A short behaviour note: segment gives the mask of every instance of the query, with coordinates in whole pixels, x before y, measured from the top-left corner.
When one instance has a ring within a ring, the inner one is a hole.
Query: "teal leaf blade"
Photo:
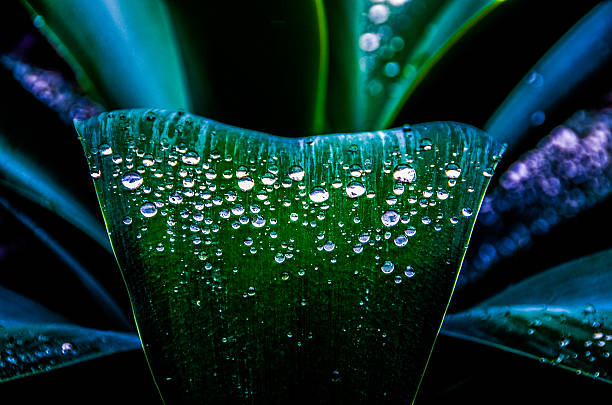
[[[612,288],[612,273],[609,266],[612,261],[612,250],[607,250],[554,268],[539,274],[508,288],[494,297],[464,312],[447,315],[442,328],[443,334],[482,343],[523,355],[611,383],[612,368],[607,345],[612,338],[612,328],[610,321],[612,306],[610,295]]]
[[[76,123],[90,165],[102,173],[94,182],[116,256],[126,281],[144,347],[154,375],[167,403],[196,404],[252,399],[264,403],[282,403],[298,400],[294,395],[305,395],[315,403],[341,397],[344,403],[413,400],[450,297],[482,197],[503,149],[481,131],[459,123],[431,123],[379,132],[327,135],[290,139],[237,128],[186,113],[157,110],[116,111]],[[105,142],[124,158],[120,166],[96,151]]]
[[[69,268],[92,297],[109,315],[116,323],[124,328],[130,329],[132,325],[118,305],[102,284],[97,281],[90,272],[79,263],[77,259],[31,219],[26,215],[17,209],[5,199],[0,196],[0,206],[10,213],[15,217],[25,226]]]
[[[337,111],[329,111],[332,122],[348,122],[351,126],[341,129],[360,130],[375,128],[384,128],[390,125],[406,100],[427,72],[446,50],[477,22],[503,2],[494,0],[479,0],[461,1],[457,0],[409,1],[396,0],[385,3],[362,1],[355,2],[341,1],[332,2],[334,13],[330,18],[330,29],[332,41],[330,45],[332,57],[336,51],[342,56],[332,61],[330,77],[340,77],[339,83],[330,80],[330,94],[339,93],[345,96],[343,102],[347,104]],[[350,117],[333,117],[339,113]]]
[[[79,327],[28,299],[0,286],[0,383],[66,366],[119,352],[138,349],[141,343],[135,334],[111,332]]]
[[[49,210],[54,212],[90,237],[106,250],[111,251],[107,233],[99,220],[82,204],[68,192],[42,168],[32,161],[24,154],[17,149],[11,146],[4,136],[0,133],[0,183],[24,196]]]
[[[31,13],[35,24],[70,65],[84,90],[108,108],[149,106],[153,105],[162,108],[191,108],[190,98],[181,58],[172,25],[164,2],[157,0],[144,2],[122,1],[34,0],[22,0]]]
[[[567,97],[586,83],[593,74],[604,70],[612,59],[612,18],[612,1],[606,1],[599,4],[577,23],[544,55],[512,91],[485,125],[486,130],[501,142],[506,142],[512,149],[532,128],[542,124],[551,110]]]

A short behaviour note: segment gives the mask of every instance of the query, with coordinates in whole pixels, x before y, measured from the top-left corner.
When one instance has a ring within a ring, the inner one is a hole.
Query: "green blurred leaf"
[[[46,173],[45,169],[39,167],[16,149],[11,146],[0,133],[0,183],[16,191],[42,206],[54,212],[79,229],[93,239],[103,247],[110,251],[108,236],[100,221],[94,216],[75,198]]]
[[[269,0],[265,2],[204,2],[197,0],[167,3],[176,26],[193,96],[194,112],[245,127],[274,132],[297,137],[321,132],[324,128],[328,54],[327,24],[322,0],[310,0],[294,2],[283,0]],[[207,98],[215,101],[207,104],[201,102]],[[208,76],[215,79],[207,81]]]
[[[22,377],[43,372],[122,351],[138,349],[141,345],[137,335],[132,334],[104,331],[80,327],[72,324],[60,316],[53,313],[24,297],[0,287],[0,383]]]
[[[545,54],[508,96],[486,124],[486,129],[497,139],[513,148],[534,127],[543,123],[548,113],[565,98],[581,87],[593,74],[606,68],[612,59],[612,0],[600,3],[588,14],[584,17]]]
[[[70,65],[76,74],[79,82],[85,91],[105,104],[107,108],[154,106],[161,108],[191,108],[189,93],[173,28],[164,3],[160,0],[135,1],[123,0],[82,1],[78,0],[22,0],[32,15],[35,24]]]
[[[612,368],[608,345],[612,338],[612,294],[612,271],[610,267],[612,260],[612,250],[607,250],[551,269],[510,287],[494,297],[465,312],[447,315],[444,321],[442,332],[447,335],[482,343],[530,357],[612,383]]]
[[[331,56],[329,117],[331,122],[337,125],[349,125],[342,130],[359,130],[388,127],[401,107],[431,67],[449,47],[479,20],[503,1],[495,0],[396,0],[385,2],[330,0],[328,6]],[[341,93],[342,100],[332,103],[332,98],[339,99]]]
[[[76,124],[92,169],[102,173],[94,182],[117,258],[127,284],[146,352],[159,387],[168,403],[219,403],[250,398],[262,403],[289,403],[294,400],[357,402],[410,401],[415,394],[450,297],[484,191],[502,150],[480,130],[457,123],[433,123],[373,133],[341,134],[290,139],[245,130],[181,112],[132,110],[111,112]],[[125,159],[119,165],[96,150],[106,142]]]

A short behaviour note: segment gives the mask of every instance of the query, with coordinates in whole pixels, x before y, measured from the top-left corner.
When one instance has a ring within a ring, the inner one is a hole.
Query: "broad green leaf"
[[[175,24],[193,96],[194,112],[237,125],[293,136],[302,136],[320,133],[324,130],[328,53],[327,25],[322,0],[293,1],[279,0],[270,0],[263,2],[204,2],[197,0],[186,0],[179,2],[168,2],[168,6]],[[205,89],[201,82],[208,77],[214,78]],[[211,98],[214,103],[202,104],[201,98]]]
[[[50,370],[122,351],[138,349],[140,345],[138,337],[133,334],[96,330],[77,326],[24,297],[0,287],[0,383],[22,377]]]
[[[387,2],[364,0],[331,0],[328,8],[331,44],[330,101],[338,92],[346,97],[340,105],[329,103],[330,122],[342,124],[348,122],[350,126],[342,129],[360,130],[388,127],[401,107],[426,73],[445,51],[479,20],[503,1],[495,0],[391,0]]]
[[[233,127],[185,113],[156,110],[113,111],[76,124],[91,168],[102,173],[94,182],[116,256],[126,280],[140,332],[156,381],[168,403],[194,404],[252,400],[258,403],[288,403],[305,398],[315,403],[369,401],[409,402],[414,397],[452,291],[478,208],[502,149],[480,130],[457,123],[433,123],[378,132],[316,136],[307,138],[283,138]],[[99,144],[108,144],[124,159],[120,165],[99,153]]]
[[[0,205],[14,216],[25,226],[46,246],[65,264],[79,280],[84,287],[99,305],[108,312],[111,318],[124,327],[130,328],[132,324],[126,317],[118,305],[112,297],[100,283],[92,276],[90,272],[81,265],[75,257],[48,234],[45,230],[40,227],[29,217],[17,209],[5,199],[0,196]]]
[[[136,1],[118,0],[83,1],[77,0],[22,0],[32,15],[35,24],[71,66],[84,90],[109,108],[155,106],[162,108],[190,108],[189,94],[181,59],[172,26],[164,2],[159,0]]]
[[[100,221],[62,187],[41,168],[8,143],[4,136],[0,133],[0,183],[16,191],[42,206],[56,213],[82,231],[97,242],[103,247],[110,251],[108,236]]]
[[[612,59],[611,45],[612,41],[612,1],[607,1],[599,4],[583,18],[547,52],[513,90],[486,124],[486,128],[496,139],[513,147],[535,126],[541,125],[550,111],[565,98],[581,87],[595,72],[603,71]]]
[[[612,339],[612,301],[610,292],[612,288],[612,250],[607,250],[557,267],[537,275],[509,288],[492,298],[467,311],[446,316],[442,330],[444,334],[482,343],[527,356],[612,383],[612,368],[609,357],[609,343]]]

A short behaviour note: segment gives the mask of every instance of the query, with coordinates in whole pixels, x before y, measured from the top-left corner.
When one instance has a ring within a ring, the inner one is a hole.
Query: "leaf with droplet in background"
[[[443,334],[482,343],[523,355],[611,383],[612,368],[608,345],[612,338],[612,325],[610,319],[612,312],[612,271],[610,267],[612,260],[612,250],[607,250],[551,269],[514,285],[492,298],[467,311],[446,316],[442,330]]]
[[[81,86],[92,97],[103,103],[107,108],[155,106],[159,108],[191,108],[190,99],[182,64],[172,25],[164,2],[160,0],[137,2],[127,0],[109,1],[49,0],[23,0],[23,3],[30,12],[38,29],[43,33],[74,71]]]
[[[47,371],[119,352],[141,348],[139,338],[135,334],[111,332],[80,327],[71,323],[64,318],[50,311],[28,299],[0,286],[0,383],[22,377]]]
[[[612,17],[612,1],[607,1],[599,4],[577,23],[547,52],[513,90],[489,120],[485,127],[498,141],[507,143],[511,147],[516,146],[531,129],[544,123],[547,114],[566,98],[586,83],[595,73],[603,71],[612,59]]]
[[[384,2],[334,0],[328,4],[331,58],[330,67],[329,106],[334,108],[328,111],[330,122],[337,123],[333,128],[362,130],[389,126],[406,100],[427,72],[446,50],[476,23],[503,1],[495,0],[411,0],[396,0]]]
[[[113,111],[76,124],[91,168],[102,173],[94,182],[113,247],[127,285],[140,332],[155,379],[168,403],[215,403],[252,398],[258,403],[285,402],[306,396],[317,404],[332,401],[409,401],[414,397],[450,297],[478,209],[502,148],[480,130],[458,123],[432,123],[372,133],[340,134],[289,139],[237,128],[185,113],[156,110]],[[99,151],[99,144],[109,144],[123,159],[119,165]]]

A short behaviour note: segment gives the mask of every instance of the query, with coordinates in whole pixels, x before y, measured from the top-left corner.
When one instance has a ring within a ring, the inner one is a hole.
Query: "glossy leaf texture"
[[[164,2],[160,0],[137,2],[126,0],[81,1],[77,0],[22,0],[32,14],[35,24],[73,69],[80,84],[86,92],[109,108],[155,106],[161,108],[191,108],[190,98],[181,58],[172,25]]]
[[[24,297],[0,287],[0,383],[22,377],[47,371],[72,364],[123,351],[138,349],[141,343],[135,334],[111,332],[80,327]]]
[[[424,0],[420,1],[394,0],[383,2],[364,0],[358,1],[335,0],[328,2],[331,59],[329,116],[330,122],[337,123],[353,130],[360,130],[388,127],[405,101],[438,58],[470,28],[501,2],[494,0]],[[331,101],[338,98],[337,93],[345,96],[340,103]]]
[[[543,124],[548,114],[566,98],[575,92],[597,73],[606,70],[612,60],[612,1],[606,1],[599,4],[585,16],[544,55],[512,91],[486,124],[486,130],[500,141],[508,144],[510,148],[516,146],[533,128]]]
[[[444,334],[483,343],[524,355],[592,377],[612,383],[609,343],[612,339],[612,330],[610,318],[612,307],[610,292],[612,288],[612,272],[609,265],[612,260],[612,250],[607,250],[557,267],[532,277],[507,289],[494,297],[465,312],[447,315],[443,327]]]
[[[464,124],[432,123],[378,132],[283,138],[233,127],[186,113],[157,110],[112,111],[76,124],[91,168],[102,173],[94,182],[116,256],[126,281],[145,350],[159,388],[168,403],[194,404],[227,402],[282,403],[307,399],[316,403],[407,402],[414,396],[445,312],[483,195],[502,150],[485,133]],[[100,152],[100,145],[109,144],[124,160],[119,165]]]
[[[194,108],[189,111],[236,125],[296,137],[320,133],[324,130],[328,53],[327,23],[322,0],[291,2],[283,0],[269,0],[265,2],[204,2],[196,0],[167,3],[177,32],[193,97]],[[209,99],[215,102],[205,103]]]
[[[0,183],[14,190],[40,205],[54,212],[93,239],[101,246],[110,251],[108,236],[101,222],[81,203],[76,199],[48,174],[45,169],[40,167],[22,152],[15,148],[0,134]]]

